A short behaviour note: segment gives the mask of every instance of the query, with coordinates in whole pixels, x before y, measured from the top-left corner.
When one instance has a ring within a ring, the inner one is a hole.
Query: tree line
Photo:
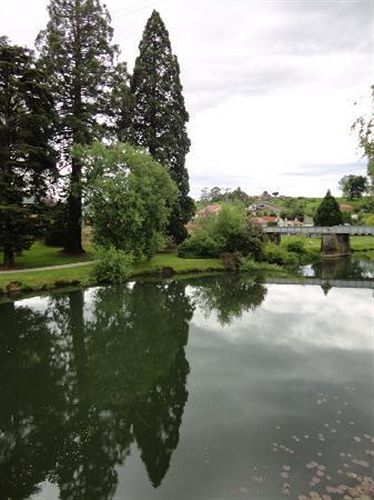
[[[186,128],[189,117],[185,106],[178,59],[172,50],[168,32],[158,12],[153,11],[145,26],[133,72],[129,74],[126,63],[119,61],[120,49],[113,42],[113,30],[108,9],[98,0],[50,0],[48,7],[49,20],[44,30],[40,31],[35,44],[36,51],[12,44],[6,37],[0,37],[0,246],[4,251],[4,266],[12,266],[16,253],[29,247],[42,232],[44,224],[43,200],[52,193],[55,198],[65,200],[67,206],[64,251],[69,254],[83,254],[82,236],[85,166],[80,156],[71,154],[77,144],[88,147],[97,141],[107,144],[127,142],[136,147],[145,148],[153,158],[164,166],[177,187],[177,194],[170,203],[166,232],[178,244],[187,236],[185,225],[193,213],[193,202],[189,195],[189,178],[184,161],[191,145]]]

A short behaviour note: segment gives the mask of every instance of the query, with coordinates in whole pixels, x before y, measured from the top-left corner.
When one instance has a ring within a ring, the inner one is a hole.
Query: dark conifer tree
[[[343,216],[341,211],[339,205],[335,199],[331,194],[329,189],[318,207],[316,213],[314,217],[314,224],[317,226],[332,226],[339,225],[343,223]]]
[[[189,117],[185,107],[180,78],[180,70],[177,58],[172,52],[168,32],[158,12],[154,10],[146,25],[139,47],[140,54],[136,60],[133,75],[131,81],[131,91],[134,99],[131,138],[135,145],[146,147],[154,158],[164,165],[169,168],[171,176],[178,186],[180,195],[172,214],[169,224],[168,232],[178,244],[188,235],[184,226],[190,218],[193,210],[193,200],[188,196],[189,188],[189,180],[188,173],[185,167],[185,159],[190,147],[190,141],[187,134],[186,125]]]
[[[32,52],[27,49],[9,44],[8,40],[2,36],[0,40],[0,246],[4,251],[4,266],[9,267],[13,264],[15,253],[29,248],[35,239],[40,233],[42,218],[38,209],[38,203],[45,193],[49,182],[53,178],[55,171],[55,153],[51,144],[53,131],[54,115],[52,98],[45,84],[45,76],[36,68]]]
[[[50,0],[48,10],[50,18],[46,29],[39,34],[37,44],[40,54],[40,64],[49,76],[49,82],[57,104],[59,141],[62,153],[61,164],[70,168],[70,183],[68,195],[69,215],[69,224],[68,239],[65,246],[66,252],[78,254],[83,252],[81,237],[82,199],[82,166],[78,160],[70,158],[69,151],[71,145],[75,143],[86,144],[104,135],[106,118],[110,113],[111,91],[114,75],[114,66],[113,62],[118,50],[112,43],[113,30],[110,25],[110,16],[105,6],[101,5],[100,0]]]

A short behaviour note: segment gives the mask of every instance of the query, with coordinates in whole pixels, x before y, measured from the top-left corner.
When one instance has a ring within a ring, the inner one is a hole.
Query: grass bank
[[[0,294],[35,292],[56,289],[69,286],[81,286],[85,287],[97,284],[94,272],[94,263],[79,267],[50,270],[30,272],[18,272],[10,274],[0,274]],[[182,276],[207,275],[216,272],[221,272],[225,271],[224,265],[220,259],[185,259],[179,258],[176,254],[162,253],[155,256],[149,261],[145,261],[137,264],[134,269],[130,279],[143,276],[167,277],[172,276]],[[290,275],[290,271],[283,267],[266,263],[256,263],[253,273],[263,272],[268,275],[275,275],[281,277],[285,277]]]
[[[97,283],[94,274],[94,262],[90,265],[79,267],[30,272],[19,272],[8,274],[0,274],[0,292],[5,293],[9,291],[19,292],[38,291],[51,289],[71,285],[89,286]],[[207,272],[214,271],[223,271],[224,267],[222,263],[219,259],[181,259],[176,254],[158,254],[149,261],[145,261],[137,264],[134,268],[133,277],[145,275],[159,275]]]
[[[49,247],[40,242],[35,242],[29,250],[23,252],[22,255],[16,256],[14,269],[27,269],[74,263],[93,260],[94,256],[93,248],[89,243],[85,243],[84,247],[86,251],[86,253],[80,256],[68,256],[62,253],[62,249],[59,247]],[[3,263],[3,252],[0,250],[0,263]]]
[[[92,248],[86,245],[88,252],[82,257],[68,257],[61,254],[59,248],[47,247],[37,242],[31,249],[18,258],[19,272],[8,274],[0,274],[0,293],[17,292],[27,292],[47,290],[71,285],[82,286],[90,286],[96,284],[96,279],[94,275],[94,263],[79,267],[27,272],[22,271],[30,268],[66,264],[92,260],[94,256]],[[155,256],[149,261],[138,263],[134,268],[132,277],[156,275],[160,276],[207,273],[224,271],[224,266],[220,259],[183,259],[172,253],[162,253]],[[374,260],[374,237],[351,237],[351,245],[354,257],[364,258]],[[266,274],[286,277],[294,273],[285,267],[264,263],[256,263],[254,271],[260,271]],[[318,259],[320,244],[320,238],[310,238],[302,237],[311,258]],[[285,246],[296,237],[293,236],[283,236],[281,245]]]

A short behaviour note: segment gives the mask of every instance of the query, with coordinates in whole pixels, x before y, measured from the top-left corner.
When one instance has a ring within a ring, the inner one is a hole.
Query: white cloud
[[[159,9],[170,33],[173,48],[180,62],[187,106],[191,116],[189,128],[193,146],[186,162],[190,173],[192,194],[196,196],[203,186],[241,187],[251,193],[274,189],[286,194],[321,195],[329,188],[336,192],[340,176],[351,172],[362,173],[366,170],[357,148],[357,141],[350,131],[350,126],[363,108],[353,106],[354,101],[369,96],[373,75],[371,47],[373,41],[371,17],[372,5],[369,0],[336,2],[271,2],[230,0],[160,0],[153,2],[145,0],[124,4],[119,0],[107,0],[107,4],[112,15],[116,41],[121,46],[123,58],[132,66],[137,53],[137,48],[145,23],[153,8]],[[15,0],[0,4],[0,32],[7,34],[14,42],[31,45],[39,30],[45,26],[47,0]],[[362,99],[362,106],[368,109],[368,100]],[[339,165],[339,170],[330,166]]]

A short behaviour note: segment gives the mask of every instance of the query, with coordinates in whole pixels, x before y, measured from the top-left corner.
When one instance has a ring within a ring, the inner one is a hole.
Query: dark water
[[[333,288],[327,294],[318,286],[274,285],[255,284],[245,277],[223,276],[183,282],[135,283],[123,288],[97,288],[28,299],[0,305],[0,499],[70,499],[74,500],[168,498],[301,498],[372,498],[374,494],[373,474],[374,452],[373,406],[373,290]]]

